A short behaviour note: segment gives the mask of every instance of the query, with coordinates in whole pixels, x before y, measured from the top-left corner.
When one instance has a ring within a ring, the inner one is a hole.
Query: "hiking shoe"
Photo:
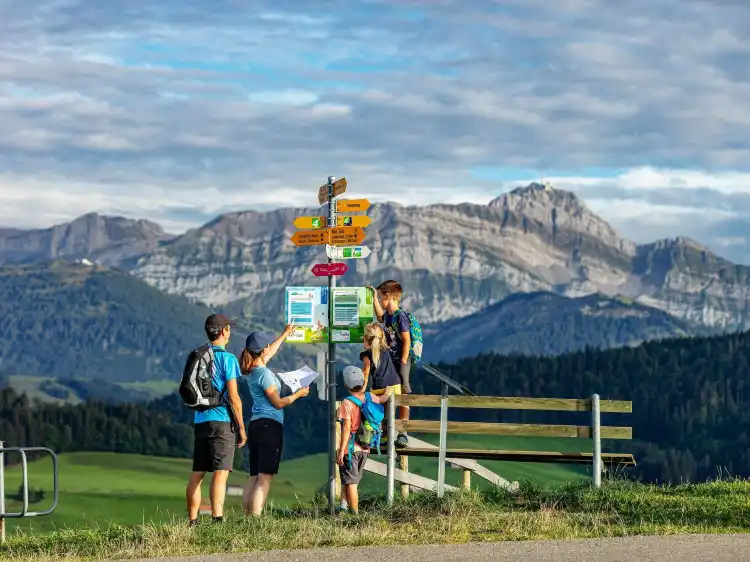
[[[395,442],[395,447],[400,448],[404,448],[408,446],[408,436],[402,433],[400,434],[399,434]]]
[[[199,522],[198,518],[189,520],[189,527],[193,527],[198,526]]]

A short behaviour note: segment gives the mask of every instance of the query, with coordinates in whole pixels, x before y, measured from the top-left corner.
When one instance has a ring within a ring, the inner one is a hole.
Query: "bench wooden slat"
[[[456,408],[524,410],[569,411],[591,411],[591,399],[567,399],[545,398],[510,397],[460,396],[448,396],[448,406]],[[420,407],[439,407],[441,398],[439,395],[397,395],[396,400],[397,405]],[[604,413],[632,413],[632,401],[600,400],[600,411]]]
[[[446,450],[448,457],[471,460],[486,460],[527,462],[550,463],[585,464],[592,464],[593,454],[589,452],[561,452],[539,451],[491,450],[454,449],[450,448]],[[602,461],[606,464],[622,466],[637,466],[633,454],[617,453],[601,453]],[[397,454],[405,456],[413,456],[438,458],[438,451],[432,448],[416,447],[397,449]],[[383,447],[382,452],[388,452]]]
[[[437,482],[422,476],[413,473],[405,472],[397,468],[394,470],[394,479],[395,481],[429,491],[434,491],[437,487]],[[367,458],[364,469],[369,472],[385,477],[387,477],[387,465],[377,461],[372,458]],[[455,487],[446,484],[446,490],[455,490]]]
[[[526,424],[467,422],[448,421],[447,428],[449,434],[536,436],[584,438],[592,438],[592,430],[590,426]],[[440,433],[440,421],[414,420],[396,420],[396,430],[400,432],[429,433]],[[601,439],[632,439],[632,427],[601,426]]]

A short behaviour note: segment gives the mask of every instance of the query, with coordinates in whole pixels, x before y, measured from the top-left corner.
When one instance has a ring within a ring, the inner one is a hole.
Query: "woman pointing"
[[[289,325],[281,335],[277,338],[263,332],[253,332],[247,337],[245,346],[240,359],[240,368],[243,375],[248,375],[249,388],[253,403],[251,420],[248,426],[247,432],[249,455],[249,472],[250,476],[243,493],[243,506],[246,515],[260,515],[268,497],[272,480],[278,472],[283,446],[283,408],[290,405],[298,399],[309,394],[309,387],[304,387],[286,397],[280,397],[281,381],[267,366],[272,357],[276,354],[284,341],[293,330],[293,326]]]

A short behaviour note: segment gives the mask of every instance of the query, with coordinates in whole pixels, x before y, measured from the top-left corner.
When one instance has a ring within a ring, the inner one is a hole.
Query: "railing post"
[[[4,453],[1,451],[4,447],[4,442],[0,440],[0,544],[4,544],[6,539],[6,534],[5,519],[3,515],[5,512],[5,492],[4,469]]]
[[[593,455],[592,463],[593,481],[594,487],[599,488],[601,485],[602,463],[601,458],[601,443],[600,420],[600,398],[598,394],[592,394],[591,399],[592,425]]]
[[[387,403],[387,493],[387,501],[388,505],[392,504],[394,500],[395,490],[395,439],[396,435],[395,426],[395,407],[396,395],[393,393]]]
[[[440,430],[439,453],[438,478],[438,487],[437,491],[438,497],[443,497],[445,489],[445,470],[447,443],[448,385],[444,382],[442,386],[440,413]]]

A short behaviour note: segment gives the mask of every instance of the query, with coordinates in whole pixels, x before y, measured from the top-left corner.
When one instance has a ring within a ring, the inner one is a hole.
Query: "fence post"
[[[1,451],[4,447],[4,442],[0,439],[0,544],[4,544],[6,540],[5,518],[2,516],[5,512],[5,492],[4,469],[4,453]]]
[[[395,407],[396,395],[392,394],[387,403],[387,493],[387,501],[388,505],[392,504],[394,500],[395,488],[395,438],[396,434],[395,427]]]
[[[439,453],[438,480],[438,487],[437,491],[438,497],[443,497],[445,488],[445,471],[447,440],[447,434],[448,394],[448,385],[443,381],[441,395],[440,418],[440,430]]]
[[[593,394],[591,398],[592,426],[593,454],[592,464],[593,480],[594,487],[599,488],[601,485],[602,463],[601,458],[601,444],[600,421],[600,398],[598,394]]]

